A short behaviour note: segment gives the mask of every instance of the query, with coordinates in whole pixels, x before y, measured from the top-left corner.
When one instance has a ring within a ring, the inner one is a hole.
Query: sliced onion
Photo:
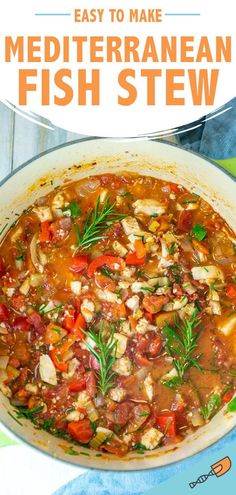
[[[94,402],[96,407],[98,408],[102,406],[103,406],[105,401],[103,396],[99,394],[98,396],[94,398]]]
[[[204,424],[204,420],[199,410],[200,409],[193,409],[192,412],[191,421],[193,426],[196,427],[202,426]]]
[[[193,252],[193,247],[189,239],[187,238],[185,238],[181,240],[181,246],[184,252]]]
[[[37,247],[38,233],[35,233],[31,241],[30,246],[30,253],[32,262],[37,271],[41,273],[44,271],[43,266],[39,263],[38,258]]]
[[[75,188],[77,194],[82,197],[86,197],[88,194],[89,193],[96,191],[100,186],[100,181],[97,179],[93,177],[91,177],[84,181],[80,184],[76,185]]]

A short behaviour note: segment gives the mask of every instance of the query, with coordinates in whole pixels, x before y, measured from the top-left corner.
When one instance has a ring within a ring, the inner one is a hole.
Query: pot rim
[[[0,187],[6,183],[11,177],[15,175],[21,170],[35,161],[49,154],[64,148],[88,141],[100,141],[129,143],[134,141],[143,142],[149,141],[162,144],[176,148],[200,158],[208,162],[230,178],[234,182],[236,182],[236,177],[232,175],[229,171],[225,169],[221,166],[215,161],[204,155],[192,150],[185,148],[177,143],[173,143],[163,139],[143,138],[126,138],[122,139],[118,138],[107,138],[92,136],[86,136],[88,137],[81,138],[63,143],[56,146],[40,153],[36,155],[30,159],[26,161],[8,174],[0,182]]]
[[[88,137],[81,138],[60,144],[36,155],[25,162],[7,175],[5,178],[0,181],[0,189],[12,177],[29,165],[41,158],[61,149],[82,143],[91,141],[96,142],[101,141],[110,142],[133,143],[134,141],[143,142],[149,141],[169,147],[177,148],[189,154],[199,158],[206,162],[208,162],[227,176],[236,184],[236,178],[230,172],[226,170],[213,160],[195,151],[187,149],[177,143],[173,143],[163,139],[143,138],[107,138],[92,136],[86,136]],[[184,457],[177,460],[173,459],[173,461],[169,460],[167,463],[160,466],[142,467],[130,470],[124,469],[109,468],[105,465],[99,468],[74,462],[70,459],[66,459],[60,458],[48,452],[39,445],[35,445],[14,431],[14,429],[7,425],[0,418],[0,424],[23,444],[25,444],[44,455],[59,462],[76,467],[77,466],[89,470],[98,470],[110,472],[137,472],[151,470],[167,466],[171,464],[177,464],[200,454],[211,446],[215,445],[228,435],[236,427],[234,426],[230,427],[222,436],[210,442],[207,446]],[[119,463],[118,458],[115,462]]]

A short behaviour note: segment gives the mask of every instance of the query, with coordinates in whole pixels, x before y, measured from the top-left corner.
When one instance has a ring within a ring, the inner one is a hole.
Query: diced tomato
[[[146,335],[138,334],[137,337],[136,352],[141,354],[146,353],[149,347],[149,343],[148,332]]]
[[[127,255],[125,260],[127,265],[143,265],[145,263],[146,259],[146,257],[140,258],[134,253],[131,252]]]
[[[107,319],[110,320],[118,320],[121,318],[125,318],[127,313],[126,307],[124,303],[119,304],[117,303],[102,302],[101,306],[103,314],[106,314]]]
[[[135,362],[138,367],[149,367],[151,364],[151,362],[146,358],[139,353],[136,353],[134,357]]]
[[[49,221],[45,221],[41,223],[41,233],[39,235],[39,241],[43,243],[44,242],[49,242],[51,238],[51,236],[50,223]]]
[[[68,384],[69,390],[72,392],[78,392],[82,391],[86,389],[86,381],[85,377],[81,377],[80,379],[71,380]]]
[[[64,314],[63,317],[63,325],[66,329],[70,331],[74,329],[73,328],[75,324],[75,309],[71,308],[67,308],[69,309],[66,309]]]
[[[192,230],[193,222],[193,215],[191,210],[185,210],[180,212],[177,224],[177,228],[182,232],[190,232],[191,228]]]
[[[235,299],[236,297],[236,284],[230,284],[228,285],[227,285],[225,290],[226,292],[227,297],[231,299]]]
[[[50,228],[52,235],[52,241],[55,242],[59,242],[65,239],[67,235],[68,235],[71,228],[71,222],[72,222],[70,217],[63,217],[51,223]]]
[[[31,325],[36,329],[38,329],[42,327],[44,323],[43,324],[43,319],[41,315],[35,311],[34,311],[28,316],[28,320]]]
[[[111,279],[107,276],[103,274],[97,273],[95,273],[95,281],[97,286],[102,289],[107,289],[114,292],[116,288],[116,283]]]
[[[121,270],[125,268],[125,264],[124,260],[120,257],[116,256],[105,255],[97,258],[92,261],[89,266],[88,271],[88,277],[92,277],[99,268],[103,266],[106,266],[112,270]]]
[[[24,331],[28,332],[30,329],[32,325],[31,324],[27,318],[19,316],[15,318],[13,325],[14,330]]]
[[[230,402],[234,395],[234,389],[231,389],[227,391],[223,396],[223,403],[225,404],[229,402]]]
[[[144,244],[141,239],[138,239],[134,241],[135,252],[138,259],[142,259],[145,258],[146,254],[146,249]]]
[[[79,273],[87,269],[88,265],[88,256],[86,255],[78,255],[74,257],[73,256],[70,266],[70,271],[74,272],[75,273]]]
[[[0,321],[8,321],[9,317],[9,313],[7,308],[4,304],[0,304]]]
[[[68,363],[63,361],[63,356],[61,352],[60,353],[59,348],[55,348],[50,351],[50,356],[55,366],[59,371],[63,372],[67,372],[68,368]]]
[[[115,423],[122,427],[127,423],[132,413],[133,405],[134,404],[130,401],[125,401],[123,402],[118,404],[114,413],[114,417]]]
[[[25,296],[20,294],[16,295],[13,295],[13,296],[10,301],[11,305],[15,308],[14,309],[21,311],[23,307],[24,309],[25,307]]]
[[[162,412],[157,415],[156,420],[156,424],[164,434],[171,437],[176,436],[176,416],[175,412]]]
[[[85,336],[86,335],[82,332],[86,330],[86,323],[85,319],[81,313],[77,316],[77,317],[74,324],[72,329],[71,332],[74,335],[79,339],[82,340],[84,340]]]
[[[70,435],[78,441],[85,444],[89,442],[93,436],[94,433],[90,423],[89,419],[83,419],[83,420],[71,422],[68,424],[68,428],[67,428]]]
[[[151,340],[148,350],[148,355],[149,353],[150,357],[155,358],[160,354],[162,347],[162,339],[161,335],[157,335],[152,339]]]
[[[67,335],[67,331],[63,328],[56,324],[51,322],[47,326],[45,336],[45,342],[48,344],[54,344],[58,343],[61,339]]]
[[[168,301],[169,300],[167,296],[156,296],[152,295],[154,296],[148,296],[144,297],[143,301],[143,305],[144,309],[150,313],[154,314],[160,312],[162,308]]]
[[[93,371],[88,371],[86,375],[86,390],[88,394],[90,397],[94,397],[97,393],[96,379],[95,375]]]

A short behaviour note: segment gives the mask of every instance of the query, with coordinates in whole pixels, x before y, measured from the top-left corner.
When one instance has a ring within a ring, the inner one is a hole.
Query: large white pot
[[[143,140],[129,140],[125,141],[98,139],[87,139],[56,148],[54,151],[46,153],[27,163],[14,174],[7,178],[0,186],[0,211],[1,225],[10,224],[17,218],[15,213],[20,213],[39,197],[66,180],[73,180],[92,175],[107,172],[116,173],[124,170],[152,176],[179,183],[199,194],[211,204],[227,221],[232,228],[236,231],[236,184],[234,179],[211,162],[193,153],[188,152],[180,148],[166,143]],[[56,438],[45,432],[35,429],[30,422],[22,420],[23,426],[19,425],[7,412],[14,412],[7,399],[0,395],[0,420],[12,432],[28,443],[44,452],[63,460],[88,467],[103,469],[124,470],[140,470],[160,466],[183,459],[200,451],[222,437],[236,425],[236,414],[226,414],[225,410],[220,411],[209,424],[203,427],[173,448],[161,448],[156,451],[138,455],[133,453],[123,460],[107,454],[97,457],[95,453],[83,448],[78,448],[79,452],[90,453],[89,457],[82,454],[73,457],[63,452],[71,446],[65,440]]]

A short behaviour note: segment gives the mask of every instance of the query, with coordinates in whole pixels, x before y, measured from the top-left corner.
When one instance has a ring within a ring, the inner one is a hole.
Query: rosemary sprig
[[[93,348],[89,341],[84,340],[84,343],[99,363],[99,369],[96,373],[97,378],[98,382],[98,388],[101,394],[105,396],[108,390],[114,386],[113,380],[115,373],[111,369],[114,363],[116,358],[117,346],[117,340],[114,339],[114,334],[115,330],[111,325],[106,328],[101,324],[97,334],[94,329],[90,328],[88,332],[83,331],[87,338],[91,340],[95,344],[96,348]]]
[[[108,237],[102,234],[111,227],[115,223],[123,219],[126,215],[118,213],[115,209],[115,203],[109,203],[109,195],[105,200],[103,204],[101,205],[99,196],[96,202],[94,209],[90,212],[85,221],[83,225],[82,232],[79,231],[79,227],[76,223],[74,224],[77,240],[77,247],[76,251],[79,249],[88,249],[95,245],[98,241]]]
[[[196,308],[190,319],[182,319],[180,324],[176,318],[175,321],[175,328],[168,324],[164,327],[163,332],[166,342],[166,347],[169,354],[173,359],[173,363],[178,374],[179,379],[182,381],[185,373],[189,368],[193,366],[202,372],[202,369],[198,362],[202,354],[196,355],[193,354],[197,347],[197,342],[203,327],[199,327],[201,321],[197,316],[197,310]],[[200,328],[195,333],[194,330],[198,327]]]

